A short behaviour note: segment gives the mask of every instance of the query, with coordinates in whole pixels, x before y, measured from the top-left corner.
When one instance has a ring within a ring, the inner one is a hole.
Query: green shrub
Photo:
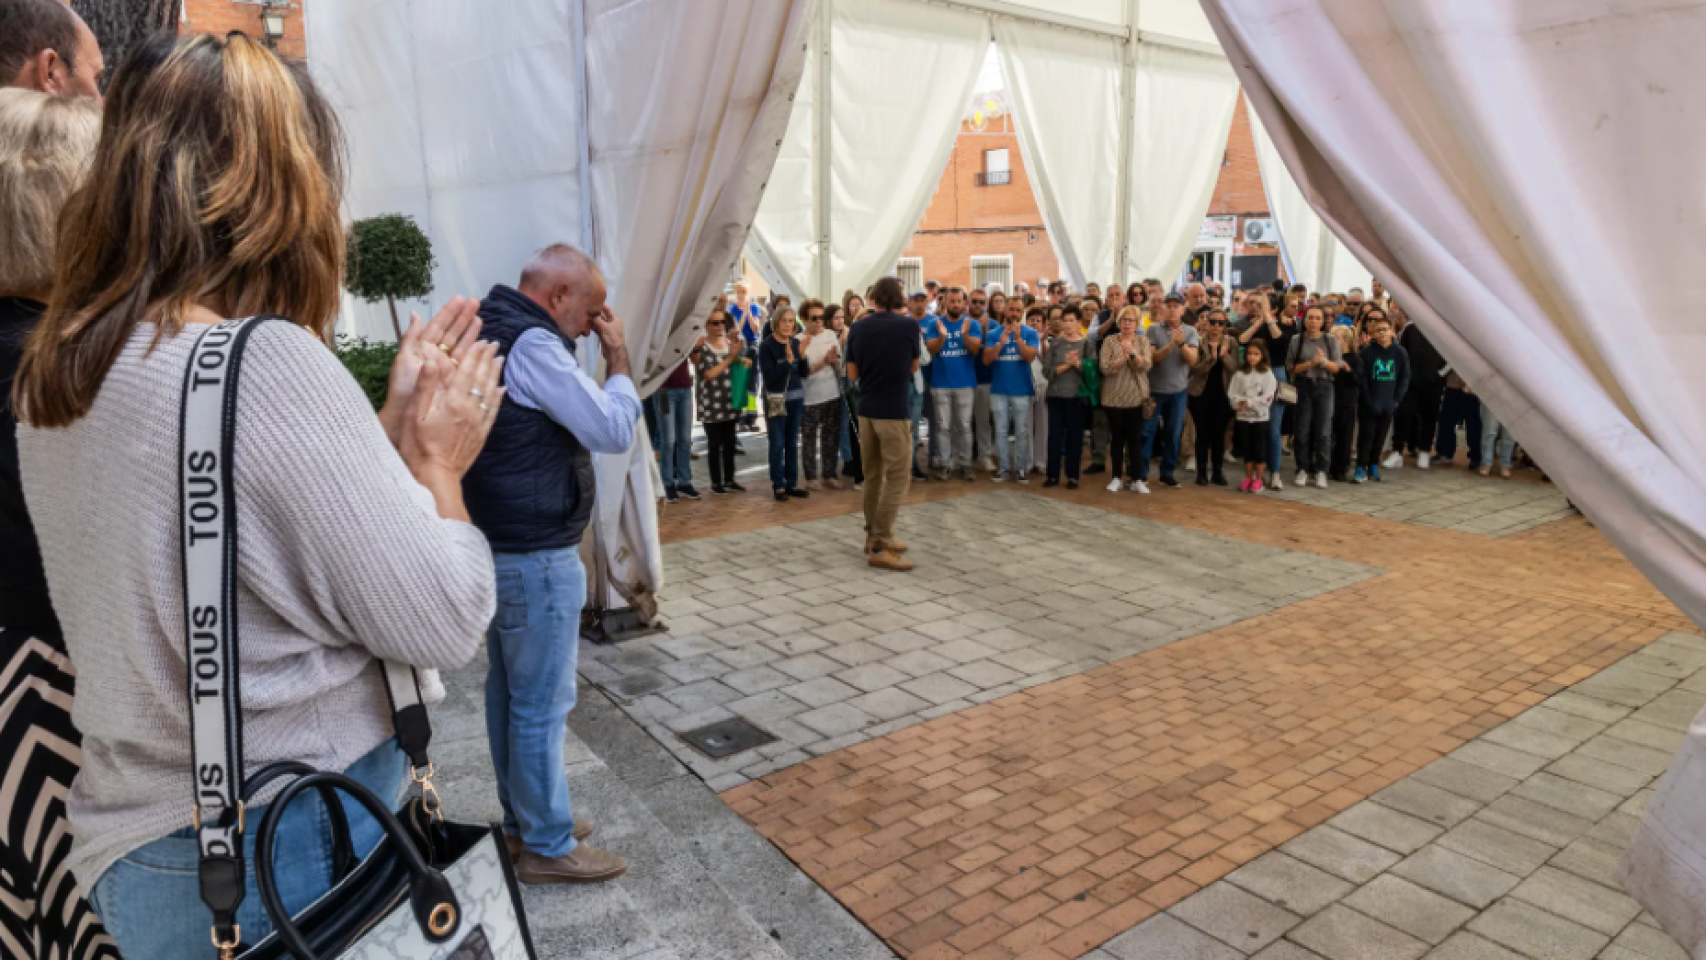
[[[386,401],[389,374],[398,353],[398,345],[394,343],[375,343],[362,338],[339,336],[337,350],[338,356],[368,397],[376,413]]]
[[[356,221],[349,229],[346,258],[345,287],[353,295],[369,303],[385,300],[389,306],[395,335],[400,339],[401,328],[395,304],[395,299],[412,299],[425,297],[433,291],[432,272],[435,265],[430,240],[409,216],[393,214]]]

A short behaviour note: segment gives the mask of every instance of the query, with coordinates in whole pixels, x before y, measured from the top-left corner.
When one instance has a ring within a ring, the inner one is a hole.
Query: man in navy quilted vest
[[[498,609],[488,634],[487,726],[508,843],[519,879],[529,883],[597,882],[619,877],[627,868],[622,858],[585,843],[593,827],[573,817],[563,760],[566,717],[575,705],[579,622],[588,584],[578,547],[593,510],[595,484],[591,453],[623,453],[631,447],[642,408],[632,379],[621,324],[606,304],[606,283],[595,262],[574,247],[559,244],[542,250],[525,269],[516,288],[497,284],[481,304],[482,338],[497,343],[504,362],[501,407],[484,449],[463,482],[470,517],[491,542],[497,574]],[[580,368],[571,349],[577,337],[596,334],[610,373],[602,389]]]

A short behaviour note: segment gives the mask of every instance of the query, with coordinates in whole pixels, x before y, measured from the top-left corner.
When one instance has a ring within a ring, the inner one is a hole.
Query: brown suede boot
[[[898,555],[906,553],[909,549],[908,545],[897,540],[890,540],[886,542],[886,550]],[[877,552],[878,541],[874,538],[868,537],[866,541],[865,549],[867,554]]]
[[[581,843],[568,854],[553,858],[544,857],[524,849],[515,864],[517,879],[530,884],[583,883],[608,881],[624,874],[627,868],[626,861],[614,854]]]
[[[524,848],[524,843],[522,839],[505,831],[504,838],[508,854],[512,863],[518,860]],[[590,821],[577,820],[572,835],[573,839],[578,843],[583,841],[590,837],[593,831],[593,826]]]
[[[869,554],[868,565],[877,568],[900,572],[912,571],[914,564],[885,547]]]

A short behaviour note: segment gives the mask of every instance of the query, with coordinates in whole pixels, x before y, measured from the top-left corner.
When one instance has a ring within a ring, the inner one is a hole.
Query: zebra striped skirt
[[[117,960],[119,954],[65,866],[72,842],[64,801],[81,763],[80,737],[71,720],[74,679],[70,661],[57,644],[0,628],[0,955],[27,960]]]

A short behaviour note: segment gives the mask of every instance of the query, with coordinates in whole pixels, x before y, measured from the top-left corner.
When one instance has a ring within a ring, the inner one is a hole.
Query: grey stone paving
[[[1617,887],[1614,875],[1622,851],[1684,732],[1706,699],[1706,637],[1673,632],[1608,669],[1544,702],[1320,826],[1255,860],[1089,954],[1091,960],[1384,960],[1688,960],[1687,954]]]
[[[1020,690],[1105,664],[1360,581],[1379,572],[1370,567],[1254,544],[1007,490],[905,508],[898,535],[910,544],[919,569],[904,577],[869,568],[860,560],[861,518],[849,516],[665,546],[669,580],[661,599],[670,634],[610,647],[582,646],[581,671],[718,792],[798,762]],[[706,759],[681,742],[677,733],[738,715],[778,737],[778,742],[719,761]]]
[[[1382,483],[1332,484],[1326,489],[1294,486],[1295,462],[1289,455],[1285,459],[1285,490],[1265,496],[1361,515],[1493,537],[1509,536],[1575,514],[1561,491],[1554,485],[1532,483],[1537,474],[1530,470],[1517,470],[1512,479],[1479,476],[1460,466],[1434,466],[1423,472],[1410,463],[1397,470],[1384,470]],[[762,494],[768,485],[767,437],[762,434],[740,435],[748,454],[736,459],[737,478],[752,492]],[[708,461],[703,458],[703,433],[696,432],[694,448],[702,457],[690,465],[696,487],[709,497]],[[1085,477],[1085,487],[1101,486],[1107,478],[1103,475]],[[1241,475],[1235,461],[1228,461],[1228,476]],[[1191,475],[1181,468],[1180,478],[1188,484]]]
[[[592,841],[629,859],[630,872],[604,885],[523,886],[525,904],[540,960],[895,960],[888,948],[717,797],[600,692],[584,684],[567,732],[565,762],[576,815],[596,825]],[[445,678],[450,698],[434,712],[434,759],[441,772],[437,782],[451,816],[476,822],[500,819],[483,720],[484,657]]]
[[[1332,484],[1325,490],[1313,487],[1299,488],[1293,484],[1295,467],[1288,462],[1284,490],[1273,497],[1361,515],[1494,537],[1514,534],[1574,514],[1562,493],[1553,485],[1532,483],[1532,471],[1518,471],[1512,479],[1484,478],[1461,467],[1416,469],[1410,464],[1399,470],[1383,470],[1383,483]]]

